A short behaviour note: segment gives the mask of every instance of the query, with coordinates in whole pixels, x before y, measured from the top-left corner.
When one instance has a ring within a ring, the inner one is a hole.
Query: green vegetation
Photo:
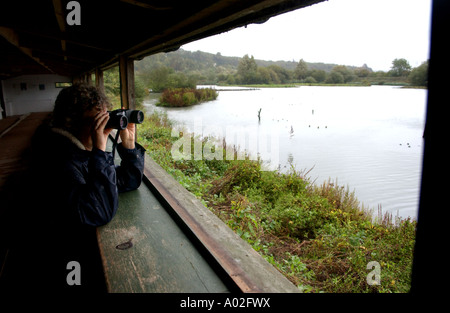
[[[287,174],[276,171],[262,171],[260,162],[248,160],[192,160],[175,161],[170,154],[172,144],[179,138],[171,137],[172,123],[164,114],[152,113],[138,129],[138,140],[147,150],[148,154],[180,183],[197,197],[243,239],[304,292],[408,292],[410,288],[410,278],[415,238],[416,222],[410,219],[393,219],[389,214],[375,218],[366,208],[362,207],[350,190],[331,181],[318,185],[313,184],[306,174],[292,169]],[[330,85],[405,84],[408,79],[415,84],[426,84],[427,62],[412,70],[402,62],[393,62],[393,69],[388,73],[381,72],[374,73],[366,66],[354,68],[336,65],[327,70],[314,68],[304,61],[290,69],[284,68],[278,63],[263,63],[267,66],[260,66],[253,57],[243,57],[244,63],[238,68],[240,58],[228,58],[198,52],[191,54],[198,57],[205,55],[211,57],[215,65],[191,62],[172,53],[155,55],[156,60],[135,64],[136,74],[135,90],[137,107],[141,106],[150,82],[150,88],[170,88],[177,77],[190,77],[198,83],[246,83],[246,79],[256,84],[323,84]],[[105,72],[105,90],[112,103],[118,106],[120,89],[117,68]],[[379,285],[368,285],[367,278],[370,273],[366,266],[372,261],[379,262],[381,278]],[[167,94],[189,104],[194,102],[195,90],[183,89],[173,89]],[[158,72],[161,76],[150,74],[170,62],[174,62],[170,70]],[[156,86],[159,80],[153,77],[166,77],[166,85]],[[238,61],[236,67],[226,61]],[[197,66],[198,70],[186,71]],[[210,143],[206,137],[202,143]],[[264,76],[267,81],[259,81]]]
[[[409,79],[412,85],[415,86],[427,86],[428,82],[428,62],[423,62],[419,67],[415,68],[411,71],[409,75]]]
[[[160,98],[158,103],[155,105],[160,106],[180,107],[193,105],[202,102],[214,100],[218,97],[218,93],[216,90],[209,88],[200,89],[190,88],[169,88],[164,90]]]
[[[262,171],[260,162],[248,160],[190,160],[174,161],[171,155],[171,146],[179,138],[171,137],[172,122],[163,114],[153,112],[139,128],[138,141],[146,147],[147,153],[180,183],[197,197],[243,239],[304,292],[375,292],[385,293],[409,291],[416,222],[409,219],[392,220],[392,216],[379,214],[375,220],[369,211],[360,205],[353,192],[330,181],[315,186],[308,178],[307,174],[292,169],[287,174],[276,171]],[[379,262],[381,273],[380,285],[369,285],[366,280],[370,272],[366,265],[372,261]],[[203,144],[209,140],[205,137]]]
[[[121,108],[120,92],[120,88],[119,71],[118,67],[114,67],[104,72],[104,83],[105,93],[109,100],[112,104],[114,109]],[[145,97],[149,94],[145,87],[145,83],[138,77],[136,77],[135,82],[135,89],[134,96],[135,102],[137,106],[141,106]]]
[[[181,72],[177,72],[172,68],[164,66],[160,66],[150,71],[144,75],[145,74],[138,75],[145,84],[150,87],[153,92],[162,92],[167,89],[174,88],[195,88],[197,83],[196,77],[192,75],[186,75]]]
[[[387,72],[380,71],[375,72],[365,64],[360,67],[340,65],[336,64],[310,63],[301,59],[297,62],[293,61],[268,61],[258,60],[251,56],[246,55],[241,58],[237,57],[224,57],[220,53],[212,54],[198,51],[191,52],[180,49],[178,51],[153,55],[135,63],[137,81],[141,81],[146,87],[156,92],[160,92],[168,88],[194,88],[196,84],[233,85],[291,85],[295,84],[318,85],[355,85],[364,86],[375,85],[426,86],[428,63],[424,62],[421,66],[413,69],[405,59],[393,59],[391,70]]]

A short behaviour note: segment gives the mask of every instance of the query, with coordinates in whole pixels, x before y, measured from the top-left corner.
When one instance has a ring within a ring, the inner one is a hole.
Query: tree
[[[282,83],[283,84],[288,82],[291,80],[291,76],[290,71],[278,65],[271,65],[267,67],[276,74],[278,83]]]
[[[238,65],[237,73],[238,75],[238,79],[242,82],[240,83],[249,84],[256,83],[257,81],[258,74],[257,70],[258,68],[253,56],[249,57],[247,53],[240,61]]]
[[[325,83],[335,84],[339,84],[344,83],[344,77],[340,72],[336,71],[332,71],[328,76],[326,80],[325,79]]]
[[[325,81],[327,76],[326,72],[323,70],[313,70],[311,73],[311,77],[312,77],[319,83]]]
[[[150,72],[149,77],[149,85],[151,89],[155,92],[161,92],[166,88],[168,87],[169,83],[169,76],[173,71],[172,69],[165,66],[162,66],[157,68]]]
[[[363,66],[355,69],[354,71],[355,75],[359,77],[359,78],[368,77],[370,75],[371,71],[368,67],[367,64],[363,64]]]
[[[304,80],[308,75],[308,66],[306,62],[302,59],[298,62],[298,63],[294,72],[294,75],[296,79],[300,80]]]
[[[317,82],[312,76],[308,76],[304,81],[305,83],[312,84],[317,83]]]
[[[424,62],[419,66],[413,69],[410,74],[408,78],[412,85],[417,86],[427,86],[428,80],[428,61],[427,61],[425,62]]]
[[[330,74],[329,79],[330,80],[334,83],[347,83],[353,80],[355,76],[352,71],[347,68],[346,66],[342,65],[336,65],[338,66],[334,66]],[[339,81],[341,80],[340,76],[342,76],[342,82]]]
[[[105,89],[105,93],[109,101],[113,106],[115,108],[120,108],[121,101],[120,98],[120,86],[119,71],[119,67],[117,66],[112,68],[111,68],[103,72],[104,84]]]
[[[119,67],[117,66],[104,71],[104,81],[105,93],[109,101],[113,106],[114,109],[121,108],[120,90]],[[137,107],[141,106],[144,100],[144,98],[147,94],[146,85],[140,75],[135,75],[135,103]]]
[[[397,77],[406,76],[410,73],[411,69],[411,67],[407,60],[402,58],[400,59],[395,59],[393,60],[391,69],[389,73],[391,74],[391,76]]]
[[[267,68],[263,67],[258,67],[257,71],[258,73],[258,83],[269,84],[271,83],[271,79],[269,70]]]

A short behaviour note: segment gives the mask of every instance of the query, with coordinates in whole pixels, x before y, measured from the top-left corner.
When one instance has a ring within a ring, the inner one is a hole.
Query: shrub
[[[213,89],[209,88],[205,89],[183,88],[170,88],[165,90],[164,90],[159,100],[158,106],[163,106],[178,107],[194,105],[195,104],[206,101],[215,100],[219,94]]]
[[[312,84],[317,83],[316,79],[313,78],[315,77],[309,76],[303,81],[306,83]]]
[[[182,96],[183,100],[183,104],[186,105],[192,105],[197,103],[199,101],[196,98],[194,93],[192,92],[184,92]]]
[[[307,239],[314,239],[319,229],[326,224],[328,217],[329,205],[327,200],[320,197],[308,195],[297,196],[287,193],[278,199],[273,208],[268,213],[273,220],[277,220],[279,224],[276,230],[279,235],[286,235],[290,237],[294,237],[302,240]]]
[[[224,174],[224,177],[213,182],[213,188],[211,191],[212,194],[217,193],[227,193],[231,191],[237,187],[241,190],[247,189],[253,185],[258,183],[261,176],[261,170],[260,163],[246,160],[242,160],[240,161],[236,161],[236,164],[227,169]]]

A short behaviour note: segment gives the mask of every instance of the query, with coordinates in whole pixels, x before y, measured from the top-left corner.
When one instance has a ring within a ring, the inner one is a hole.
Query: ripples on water
[[[258,90],[236,91],[220,91],[217,100],[185,108],[156,108],[168,113],[169,118],[183,124],[192,131],[196,120],[201,122],[204,136],[215,127],[224,137],[227,128],[243,130],[248,133],[256,132],[261,136],[277,136],[279,151],[279,167],[283,170],[289,169],[291,163],[298,170],[311,170],[309,176],[318,184],[330,178],[355,191],[358,198],[364,205],[376,209],[380,204],[384,210],[403,217],[416,217],[417,213],[420,185],[422,154],[422,138],[424,123],[427,91],[422,89],[404,89],[386,86],[358,87],[312,87],[303,86],[298,88],[267,88]],[[144,104],[155,110],[154,100],[150,100]],[[258,122],[257,112],[261,108],[261,121]]]

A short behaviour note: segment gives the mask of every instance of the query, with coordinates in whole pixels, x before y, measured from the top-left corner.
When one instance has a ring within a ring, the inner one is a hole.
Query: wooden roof
[[[175,50],[183,44],[252,23],[260,23],[276,15],[323,1],[324,0],[197,0],[193,1],[179,0],[79,0],[81,25],[68,25],[66,21],[67,14],[71,12],[67,7],[68,0],[42,0],[36,1],[13,0],[0,2],[0,79],[26,74],[53,73],[75,77],[93,71],[97,68],[106,68],[116,64],[120,54],[136,59],[159,52]]]

